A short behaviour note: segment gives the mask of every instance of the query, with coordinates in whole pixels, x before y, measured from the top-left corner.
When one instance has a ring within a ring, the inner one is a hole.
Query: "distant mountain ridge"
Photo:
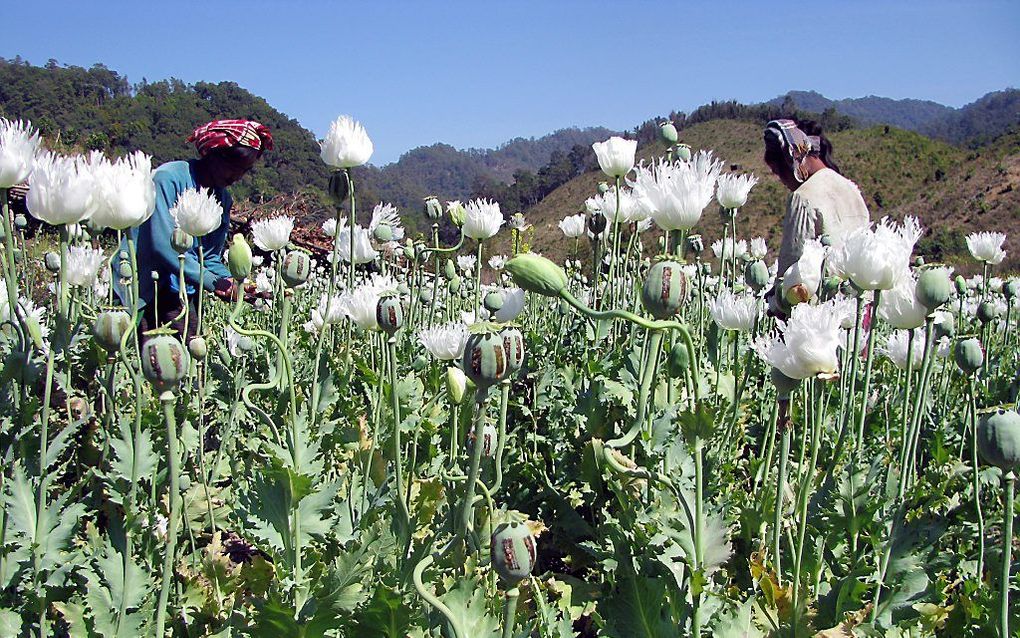
[[[917,132],[958,145],[976,145],[990,140],[1020,123],[1020,90],[1010,88],[986,94],[973,102],[957,109],[928,100],[896,99],[874,96],[833,100],[815,91],[792,91],[768,101],[764,104],[782,107],[786,110],[798,109],[818,113],[831,109],[851,117],[865,125],[886,124]]]

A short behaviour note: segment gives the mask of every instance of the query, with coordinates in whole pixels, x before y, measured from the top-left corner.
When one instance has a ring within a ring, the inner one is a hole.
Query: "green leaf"
[[[488,613],[486,608],[485,585],[471,579],[463,579],[456,586],[442,597],[442,601],[449,609],[452,614],[454,627],[459,638],[498,638],[501,634],[499,621]]]
[[[352,635],[358,636],[362,638],[404,638],[409,631],[414,614],[411,608],[407,606],[399,595],[389,587],[381,586],[376,588],[374,595],[368,605],[356,614],[356,624]]]
[[[693,410],[685,410],[679,414],[678,419],[684,438],[691,445],[695,445],[699,441],[710,441],[716,428],[715,421],[715,410],[706,403],[702,402],[697,404]]]
[[[625,573],[610,596],[599,607],[599,614],[606,622],[604,635],[610,638],[674,638],[678,635],[677,628],[670,617],[668,604],[666,598],[666,581],[662,578],[646,578],[630,572]]]
[[[720,618],[712,632],[713,638],[765,638],[766,634],[759,629],[752,621],[752,599],[749,599],[734,610]]]
[[[115,454],[111,460],[111,471],[116,477],[130,482],[133,466],[136,477],[148,477],[153,473],[158,463],[159,459],[153,448],[151,436],[148,430],[142,430],[137,441],[133,440],[131,421],[124,419],[120,423],[121,436],[117,438],[111,438],[110,444]]]
[[[0,609],[0,638],[17,638],[21,631],[22,622],[20,616],[16,613],[7,609]]]

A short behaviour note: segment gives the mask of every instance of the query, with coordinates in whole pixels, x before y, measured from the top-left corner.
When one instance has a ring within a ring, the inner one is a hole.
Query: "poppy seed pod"
[[[1012,410],[1000,409],[992,413],[983,415],[980,420],[978,427],[977,438],[978,448],[982,457],[987,463],[999,467],[1005,472],[1013,471],[1020,467],[1020,414]]]
[[[567,286],[569,280],[565,272],[557,265],[545,257],[532,253],[521,253],[506,262],[505,269],[511,276],[517,286],[527,291],[546,296],[558,296]]]
[[[182,229],[178,227],[173,232],[171,236],[171,247],[180,255],[186,253],[191,249],[194,243],[194,238]]]
[[[675,151],[677,158],[685,162],[691,160],[691,147],[686,144],[679,144]]]
[[[108,353],[113,354],[119,350],[122,337],[131,328],[131,319],[129,314],[123,310],[117,309],[108,309],[99,314],[93,326],[92,332],[94,340]]]
[[[344,202],[349,197],[349,181],[345,171],[335,171],[330,176],[328,184],[328,192],[334,203],[338,205]]]
[[[784,399],[789,398],[790,393],[800,385],[801,380],[791,378],[782,373],[778,368],[772,367],[770,374],[770,378],[777,391],[779,398]]]
[[[700,234],[692,234],[687,237],[687,245],[690,250],[695,253],[701,253],[704,249],[704,240]]]
[[[523,340],[523,336],[520,330],[516,328],[505,328],[499,333],[503,340],[503,346],[508,358],[508,363],[511,373],[518,371],[522,366],[525,354],[525,349]]]
[[[441,204],[437,197],[433,196],[429,196],[424,199],[423,211],[426,217],[433,222],[437,221],[442,217],[443,209]]]
[[[171,392],[176,389],[179,383],[187,374],[190,364],[190,355],[171,330],[157,329],[146,333],[147,339],[142,347],[141,354],[142,371],[146,378],[158,392],[163,393]]]
[[[14,222],[16,229],[23,230],[27,228],[28,224],[28,220],[25,214],[19,214],[15,216]]]
[[[764,261],[758,260],[748,264],[745,268],[744,277],[745,283],[756,292],[759,292],[768,284],[770,277],[768,268]]]
[[[412,367],[416,372],[420,372],[426,368],[428,364],[428,360],[424,357],[419,355],[414,359],[412,363]]]
[[[598,236],[602,234],[606,228],[607,222],[606,217],[599,213],[591,215],[587,218],[587,225],[588,229],[593,235]]]
[[[1020,292],[1020,281],[1011,278],[1003,287],[1003,293],[1006,299],[1010,301],[1017,296],[1018,292]]]
[[[60,256],[58,253],[50,251],[45,254],[44,259],[45,268],[52,273],[58,273],[60,270]]]
[[[482,429],[482,455],[487,458],[492,457],[495,452],[498,434],[496,428],[491,423],[486,423]],[[468,438],[473,441],[475,437],[475,432],[473,427],[468,434]]]
[[[659,129],[660,137],[666,144],[670,145],[675,144],[678,140],[678,133],[675,125],[671,122],[667,121],[660,124]]]
[[[940,340],[947,337],[953,337],[955,333],[955,321],[950,318],[948,321],[936,321],[933,325],[933,333],[936,340]]]
[[[980,303],[977,309],[976,316],[982,324],[986,324],[998,318],[999,316],[999,309],[992,301],[985,301]]]
[[[393,231],[391,226],[385,223],[381,223],[374,229],[373,234],[376,240],[380,242],[388,242],[392,240],[393,236]]]
[[[281,274],[282,278],[287,286],[291,288],[296,287],[306,282],[311,272],[311,258],[308,252],[296,249],[288,252],[284,258],[282,265]]]
[[[444,272],[447,279],[452,279],[457,277],[457,270],[456,265],[453,260],[446,260],[444,268]]]
[[[600,181],[597,186],[597,190],[599,194],[604,194],[609,191],[610,187],[608,183],[604,181]]]
[[[252,268],[252,252],[243,235],[239,234],[235,234],[227,253],[227,268],[236,281],[242,281],[250,275]]]
[[[126,260],[122,259],[119,263],[117,268],[118,276],[121,278],[126,280],[132,278],[132,268],[130,263]]]
[[[208,347],[204,338],[200,336],[196,336],[188,342],[188,351],[192,357],[198,361],[202,361],[208,353]]]
[[[418,297],[421,303],[427,305],[432,303],[433,299],[433,293],[431,288],[424,287],[420,289]]]
[[[484,389],[504,379],[509,372],[508,356],[503,344],[503,340],[498,333],[490,332],[471,334],[466,343],[462,360],[462,367],[467,377],[480,389]]]
[[[492,533],[490,545],[491,564],[494,570],[507,585],[515,585],[531,574],[537,559],[537,551],[536,540],[527,524],[523,523],[512,522],[502,524]]]
[[[395,295],[388,295],[380,298],[377,304],[376,311],[376,318],[380,329],[389,335],[393,335],[402,326],[403,320],[403,307],[399,297]]]
[[[930,268],[922,271],[918,277],[915,293],[916,300],[932,311],[936,309],[948,301],[952,294],[953,286],[947,270],[943,268]]]
[[[494,313],[502,308],[503,304],[503,295],[497,291],[489,292],[484,298],[483,303],[485,309],[492,313]]]
[[[661,320],[670,319],[678,313],[687,295],[687,279],[681,268],[680,264],[673,261],[667,260],[658,262],[651,267],[645,279],[642,289],[642,302],[646,310],[655,318]]]
[[[984,364],[984,354],[982,346],[980,342],[977,338],[969,338],[957,343],[954,352],[954,358],[958,366],[965,374],[970,375],[977,371]]]

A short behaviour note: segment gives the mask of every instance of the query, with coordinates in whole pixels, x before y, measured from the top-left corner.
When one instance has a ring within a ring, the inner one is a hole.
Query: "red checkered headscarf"
[[[186,141],[194,143],[200,156],[205,156],[211,151],[218,148],[228,148],[238,146],[246,146],[262,152],[273,149],[273,139],[269,128],[258,122],[241,119],[226,119],[213,121],[197,128]]]

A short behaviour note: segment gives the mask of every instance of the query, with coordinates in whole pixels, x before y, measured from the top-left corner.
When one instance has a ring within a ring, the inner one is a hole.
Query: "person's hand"
[[[215,283],[214,293],[216,297],[224,301],[231,302],[236,300],[240,290],[233,279],[229,278],[222,278]]]

